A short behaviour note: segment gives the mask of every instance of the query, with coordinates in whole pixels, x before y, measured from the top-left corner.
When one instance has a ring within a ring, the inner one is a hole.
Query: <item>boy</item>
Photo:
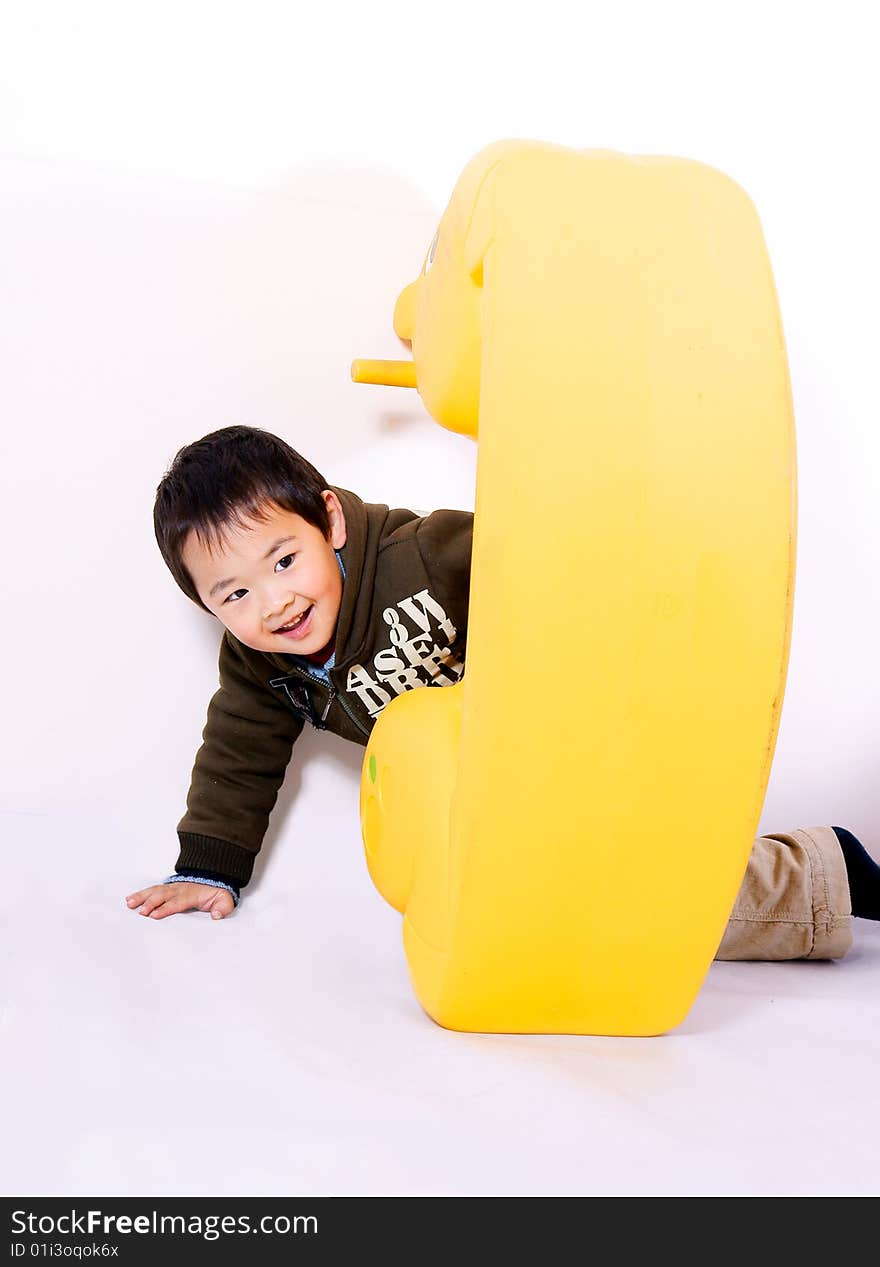
[[[460,680],[464,670],[473,514],[441,509],[426,516],[363,501],[350,491],[328,485],[319,472],[282,440],[260,429],[232,425],[181,449],[157,489],[153,520],[159,549],[183,593],[225,625],[219,659],[220,686],[209,705],[202,745],[196,756],[185,813],[177,827],[181,847],[173,876],[126,898],[128,906],[156,919],[195,908],[221,918],[231,913],[250,877],[291,753],[306,721],[365,746],[376,717],[395,695],[422,685],[445,686]],[[840,958],[851,945],[850,913],[880,920],[880,870],[853,835],[842,828],[822,827],[758,838],[717,958]]]

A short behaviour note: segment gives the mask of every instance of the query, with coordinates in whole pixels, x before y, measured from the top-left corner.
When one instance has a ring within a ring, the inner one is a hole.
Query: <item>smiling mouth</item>
[[[299,628],[305,623],[313,609],[313,605],[303,611],[297,619],[273,631],[278,634],[290,632]]]

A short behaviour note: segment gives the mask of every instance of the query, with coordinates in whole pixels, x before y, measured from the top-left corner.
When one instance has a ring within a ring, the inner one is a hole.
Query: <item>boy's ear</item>
[[[330,538],[333,548],[338,550],[345,545],[347,538],[347,531],[344,512],[337,496],[330,490],[325,490],[325,501],[327,502],[328,511],[331,515],[331,534]],[[329,492],[329,498],[326,496]]]

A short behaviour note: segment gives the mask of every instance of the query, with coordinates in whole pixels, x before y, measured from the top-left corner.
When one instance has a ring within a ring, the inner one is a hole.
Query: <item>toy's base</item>
[[[462,991],[453,994],[443,988],[448,975],[448,954],[425,944],[404,917],[403,937],[414,993],[427,1016],[442,1028],[465,1033],[554,1034],[619,1037],[658,1037],[673,1030],[685,1019],[696,997],[702,979],[693,982],[690,996],[685,998],[680,987],[676,991],[675,1006],[652,999],[628,997],[622,989],[611,999],[601,1002],[601,991],[591,991],[588,986],[580,999],[544,999],[515,991],[506,999],[497,992],[472,996]],[[471,977],[475,980],[481,975],[476,970]]]

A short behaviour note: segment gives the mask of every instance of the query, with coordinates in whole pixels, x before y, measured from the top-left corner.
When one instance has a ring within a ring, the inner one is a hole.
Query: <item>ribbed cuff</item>
[[[225,840],[192,833],[178,832],[181,849],[174,868],[179,872],[191,868],[213,871],[231,877],[243,888],[251,878],[256,854]]]
[[[233,882],[219,879],[208,878],[202,875],[193,875],[185,873],[177,873],[167,877],[163,883],[195,882],[209,886],[222,888],[232,895],[235,908],[239,903],[240,897],[238,889]]]

